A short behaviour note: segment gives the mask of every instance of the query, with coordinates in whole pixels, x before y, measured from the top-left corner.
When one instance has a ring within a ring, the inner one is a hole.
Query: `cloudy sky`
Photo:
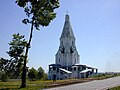
[[[59,47],[59,40],[63,27],[65,19],[66,11],[70,15],[70,19],[74,34],[76,38],[76,43],[77,49],[80,55],[80,64],[84,64],[98,68],[100,72],[113,71],[120,71],[120,0],[67,0],[60,0],[60,6],[61,7],[54,11],[57,13],[57,17],[51,23],[48,27],[40,27],[40,31],[34,30],[34,35],[32,41],[32,46],[30,49],[28,66],[30,67],[34,67],[37,69],[40,65],[44,68],[47,73],[48,69],[48,65],[55,62],[55,55]],[[26,39],[28,39],[30,29],[30,25],[25,25],[20,21],[26,17],[24,12],[22,8],[18,7],[15,3],[15,0],[1,0],[0,3],[0,57],[2,57],[7,59],[11,58],[7,55],[6,51],[8,51],[9,47],[8,43],[12,40],[12,34],[20,32],[18,33],[25,35]]]

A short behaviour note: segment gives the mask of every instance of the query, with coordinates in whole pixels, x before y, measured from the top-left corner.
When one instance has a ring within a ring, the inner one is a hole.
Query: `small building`
[[[49,67],[49,75],[48,77],[50,80],[55,79],[59,80],[71,78],[84,78],[89,77],[89,76],[94,74],[97,73],[97,69],[92,67],[88,67],[90,66],[80,64],[80,55],[79,55],[75,45],[75,41],[76,39],[73,32],[70,22],[70,19],[68,13],[65,17],[65,21],[62,33],[60,39],[60,45],[58,50],[55,56],[55,64],[50,64]]]

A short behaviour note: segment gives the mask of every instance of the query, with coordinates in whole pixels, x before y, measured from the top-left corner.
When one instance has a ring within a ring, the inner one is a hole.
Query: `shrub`
[[[1,76],[1,80],[4,82],[6,82],[10,79],[9,78],[6,74],[2,74]]]

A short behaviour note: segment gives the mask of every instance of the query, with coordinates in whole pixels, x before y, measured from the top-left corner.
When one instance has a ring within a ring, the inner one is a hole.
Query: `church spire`
[[[65,17],[65,21],[63,29],[61,36],[61,38],[70,37],[75,38],[73,32],[70,22],[70,19],[68,13],[67,13]]]
[[[76,48],[75,43],[75,39],[72,28],[70,23],[70,19],[68,14],[66,14],[65,17],[65,21],[62,33],[60,39],[60,44],[59,49],[56,55],[56,64],[59,64],[64,67],[65,66],[71,66],[77,63],[79,63],[79,55]]]

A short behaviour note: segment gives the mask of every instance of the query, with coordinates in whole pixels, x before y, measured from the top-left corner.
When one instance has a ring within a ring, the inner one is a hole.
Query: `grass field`
[[[27,80],[27,87],[25,88],[19,88],[21,84],[21,81],[16,81],[4,82],[0,82],[0,90],[18,90],[16,89],[23,90],[39,90],[37,89],[41,90],[39,89],[50,87],[58,83],[62,83],[66,81],[65,80],[61,81],[63,80],[56,81],[58,82],[53,82],[52,80],[42,81],[43,80],[37,81],[31,81]]]
[[[19,80],[14,80],[7,82],[0,82],[0,90],[16,90],[20,89],[19,90],[39,90],[43,88],[47,88],[59,86],[68,85],[78,83],[86,82],[94,80],[99,80],[107,78],[114,77],[114,75],[102,75],[104,76],[101,75],[99,76],[89,78],[79,79],[74,79],[62,80],[58,80],[55,82],[54,82],[51,80],[41,81],[43,80],[37,81],[31,81],[27,80],[27,87],[25,88],[19,88],[21,84],[21,81]],[[120,87],[118,87],[110,89],[111,90],[120,90]]]
[[[0,90],[18,90],[16,89],[23,90],[39,90],[43,88],[47,88],[59,86],[68,85],[72,84],[85,82],[93,80],[94,79],[88,78],[84,79],[74,79],[62,80],[58,80],[55,82],[51,81],[53,80],[41,81],[28,81],[27,79],[27,88],[23,88],[19,89],[21,82],[22,81],[18,81],[4,82],[0,82]]]
[[[27,88],[23,88],[19,89],[21,82],[19,81],[13,81],[9,82],[0,82],[0,90],[18,90],[16,89],[23,90],[35,90],[40,89],[45,87],[45,83],[44,85],[45,81],[44,83],[41,81],[27,81]]]

